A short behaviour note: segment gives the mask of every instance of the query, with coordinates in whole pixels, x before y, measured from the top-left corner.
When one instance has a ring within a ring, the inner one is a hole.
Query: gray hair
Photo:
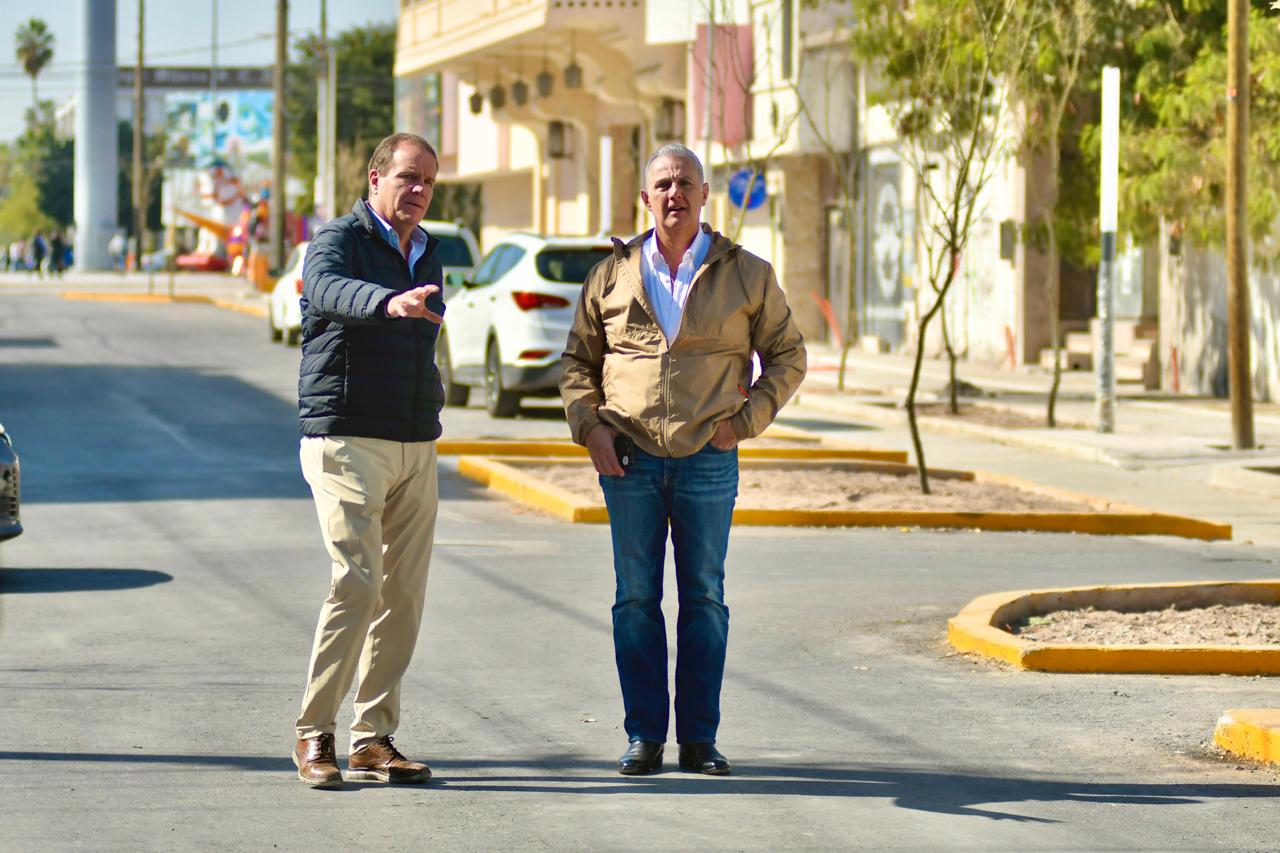
[[[706,183],[702,163],[694,152],[685,145],[678,143],[668,143],[656,150],[646,162],[642,175],[643,188],[648,190],[648,172],[653,163],[658,160],[666,157],[677,158],[683,158],[689,162],[696,168],[699,184]]]

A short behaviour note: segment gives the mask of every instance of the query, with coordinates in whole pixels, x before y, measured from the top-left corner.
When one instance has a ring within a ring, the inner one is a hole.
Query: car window
[[[505,252],[498,261],[498,266],[494,275],[495,279],[500,278],[516,265],[523,258],[526,253],[525,249],[514,245],[508,245]]]
[[[434,253],[443,267],[470,267],[474,265],[475,261],[470,247],[462,237],[455,235],[448,235],[437,238],[439,242]]]
[[[301,254],[304,250],[302,244],[294,247],[284,267],[285,270],[292,270],[299,260]]]
[[[508,245],[501,244],[489,252],[470,279],[472,283],[479,285],[491,283],[496,277],[495,270]]]
[[[538,273],[543,278],[560,283],[583,284],[589,271],[595,264],[609,256],[611,249],[604,247],[586,247],[582,248],[550,248],[542,250],[534,259]]]

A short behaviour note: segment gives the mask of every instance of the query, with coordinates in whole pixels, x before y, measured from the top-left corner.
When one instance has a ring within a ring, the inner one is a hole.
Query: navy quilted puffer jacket
[[[437,440],[441,433],[439,413],[443,405],[443,391],[433,355],[439,326],[423,318],[387,318],[384,308],[394,294],[425,284],[443,285],[441,262],[433,255],[438,241],[429,237],[426,250],[411,272],[405,258],[382,237],[382,230],[362,199],[355,204],[352,213],[329,222],[318,231],[308,249],[303,272],[302,317],[302,353],[299,381],[300,430],[304,436],[356,436],[408,442]],[[437,293],[428,300],[428,306],[439,315],[445,313],[443,294]]]

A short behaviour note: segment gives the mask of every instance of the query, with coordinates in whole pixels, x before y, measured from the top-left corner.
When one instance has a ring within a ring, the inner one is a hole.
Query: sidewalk
[[[1233,451],[1231,418],[1228,400],[1145,391],[1137,385],[1118,385],[1114,433],[1106,434],[1095,431],[1095,374],[1081,371],[1064,372],[1057,405],[1058,429],[1033,426],[1044,423],[1051,374],[1037,368],[1010,369],[960,362],[957,372],[959,379],[980,389],[981,396],[962,397],[962,401],[1019,414],[1029,425],[1013,429],[933,414],[918,417],[922,431],[974,438],[1134,470],[1187,466],[1211,466],[1213,484],[1280,497],[1280,476],[1252,469],[1280,467],[1280,407],[1272,403],[1255,404],[1255,432],[1259,450]],[[901,406],[911,379],[912,356],[850,352],[846,367],[844,392],[836,390],[840,351],[831,345],[810,345],[810,370],[796,401],[804,406],[877,424],[906,426],[906,415]],[[946,401],[942,394],[949,380],[946,360],[925,359],[917,403]]]
[[[26,272],[0,272],[0,293],[61,294],[70,298],[90,298],[168,301],[199,301],[261,317],[266,317],[268,294],[254,289],[245,279],[222,273],[176,272],[171,276],[167,271],[122,273],[69,271],[61,277],[39,279]]]

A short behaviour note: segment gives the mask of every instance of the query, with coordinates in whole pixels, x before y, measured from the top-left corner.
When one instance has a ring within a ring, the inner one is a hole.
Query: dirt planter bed
[[[843,459],[882,462],[906,463],[908,456],[904,451],[825,445],[814,439],[808,439],[798,435],[777,435],[745,442],[740,448],[740,456],[745,459]],[[437,452],[441,455],[470,455],[504,457],[532,457],[586,459],[586,449],[569,441],[555,439],[529,440],[485,439],[440,439],[437,443]]]
[[[930,473],[935,496],[919,496],[916,469],[911,465],[840,459],[757,459],[744,453],[734,522],[742,525],[912,527],[1134,535],[1170,535],[1203,539],[1231,538],[1230,527],[1201,520],[1163,514],[998,476],[961,471],[936,470]],[[462,456],[458,461],[460,473],[512,498],[574,522],[603,523],[609,519],[594,471],[585,460],[539,458]],[[880,492],[893,492],[889,501]]]
[[[1280,645],[1248,645],[1217,643],[1125,644],[1041,642],[1016,635],[1007,628],[1053,612],[1089,609],[1127,613],[1164,611],[1169,608],[1185,610],[1223,605],[1260,605],[1280,608],[1280,581],[1215,582],[1088,587],[997,593],[975,599],[948,623],[948,640],[954,648],[1004,661],[1020,668],[1049,672],[1280,675]]]

